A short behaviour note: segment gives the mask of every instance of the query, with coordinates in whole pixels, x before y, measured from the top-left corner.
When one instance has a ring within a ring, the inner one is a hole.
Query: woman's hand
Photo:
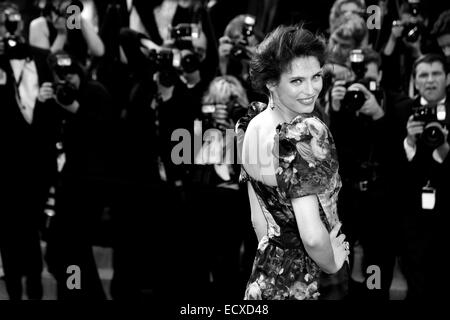
[[[334,272],[338,272],[342,267],[345,261],[348,261],[348,256],[350,252],[349,249],[349,245],[347,241],[344,241],[346,235],[342,234],[338,236],[337,235],[342,225],[341,223],[338,223],[332,230],[330,233],[330,240],[333,252],[335,264],[338,269]]]

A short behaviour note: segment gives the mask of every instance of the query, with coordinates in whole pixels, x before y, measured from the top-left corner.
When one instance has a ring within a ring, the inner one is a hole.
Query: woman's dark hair
[[[317,58],[322,67],[326,60],[326,45],[324,39],[303,28],[302,25],[293,25],[291,26],[280,26],[270,33],[257,48],[257,52],[253,57],[250,64],[250,74],[253,86],[257,91],[268,94],[267,83],[278,83],[280,79],[281,74],[290,68],[292,60],[299,57],[305,57],[312,56]]]

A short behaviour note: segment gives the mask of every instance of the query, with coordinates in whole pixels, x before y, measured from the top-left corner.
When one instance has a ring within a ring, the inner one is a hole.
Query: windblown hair
[[[226,104],[235,98],[240,105],[241,106],[246,108],[248,105],[248,100],[246,92],[239,80],[235,77],[230,75],[223,76],[217,77],[212,80],[206,93],[203,98],[203,104]]]
[[[250,64],[250,74],[253,87],[258,91],[267,94],[269,93],[266,84],[271,83],[278,83],[282,73],[289,70],[294,59],[300,57],[316,57],[319,62],[320,66],[323,66],[326,60],[326,42],[321,36],[315,35],[311,32],[305,29],[300,25],[293,25],[289,26],[280,26],[270,33],[257,48],[257,52],[253,57]]]
[[[332,33],[331,37],[335,37],[346,40],[352,40],[356,48],[360,47],[368,36],[368,29],[365,20],[359,16],[354,14],[343,16],[340,19],[340,24],[338,28]]]
[[[354,3],[360,8],[361,12],[364,12],[366,8],[365,1],[363,0],[336,0],[333,5],[330,11],[329,19],[330,29],[330,33],[334,31],[342,22],[341,18],[343,14],[343,12],[341,9],[342,5],[348,3]]]

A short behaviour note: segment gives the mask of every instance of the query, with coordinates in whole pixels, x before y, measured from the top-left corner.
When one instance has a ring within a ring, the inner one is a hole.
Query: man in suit
[[[49,174],[51,167],[49,160],[48,146],[41,137],[39,127],[39,110],[35,106],[39,84],[49,79],[51,75],[46,63],[47,51],[29,46],[21,36],[22,22],[17,7],[9,2],[0,4],[0,95],[1,99],[0,118],[0,145],[2,149],[2,156],[0,162],[0,173],[2,185],[0,223],[0,247],[5,275],[7,291],[11,300],[18,300],[22,298],[22,277],[26,277],[28,299],[41,299],[43,294],[41,279],[42,261],[39,230],[43,220],[43,210],[49,189]]]
[[[439,268],[440,261],[445,253],[444,236],[450,210],[450,201],[448,197],[450,193],[450,165],[448,128],[450,124],[450,105],[446,85],[448,70],[446,70],[445,58],[441,55],[429,54],[417,59],[413,66],[414,84],[420,95],[415,99],[407,101],[397,106],[396,110],[398,127],[402,128],[398,141],[398,147],[403,149],[403,165],[399,166],[404,171],[398,173],[403,180],[404,196],[400,198],[404,206],[404,217],[403,230],[405,243],[403,255],[403,267],[408,286],[408,299],[439,298],[439,289],[442,285],[441,280],[429,276],[434,268]]]

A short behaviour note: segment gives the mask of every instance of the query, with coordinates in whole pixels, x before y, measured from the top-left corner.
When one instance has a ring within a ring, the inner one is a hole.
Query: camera
[[[77,94],[77,89],[70,83],[64,80],[63,80],[53,83],[53,87],[57,101],[62,104],[65,105],[70,105],[76,100]]]
[[[154,73],[158,72],[160,73],[159,80],[162,85],[168,87],[172,86],[177,80],[179,71],[180,72],[192,73],[200,69],[200,60],[197,54],[190,52],[183,56],[179,50],[174,50],[166,48],[159,51],[153,49],[147,54],[147,58],[150,63],[150,68]]]
[[[2,39],[0,38],[1,42],[2,40],[4,44],[4,55],[9,59],[25,59],[29,57],[29,48],[24,38],[20,36],[10,35]]]
[[[176,55],[171,49],[163,49],[159,51],[153,49],[148,52],[147,58],[150,63],[150,68],[153,73],[159,72],[159,81],[162,85],[166,87],[170,87],[174,85],[178,78],[177,68],[181,67],[181,56],[178,51]]]
[[[225,104],[228,115],[228,119],[230,119],[235,122],[245,115],[246,109],[242,107],[235,96],[231,96],[230,100]],[[205,123],[206,128],[216,128],[217,126],[213,117],[213,115],[216,110],[216,105],[222,105],[224,104],[204,104],[202,107],[203,122]]]
[[[200,33],[200,31],[198,25],[196,24],[180,23],[174,27],[170,27],[170,34],[172,39],[179,40],[185,38],[198,38]]]
[[[197,24],[187,23],[181,23],[177,25],[169,27],[169,33],[172,40],[173,38],[175,47],[180,50],[187,49],[192,50],[193,48],[192,39],[198,39],[200,36],[200,29]]]
[[[68,74],[78,73],[77,68],[71,57],[67,54],[61,53],[56,55],[56,59],[52,64],[53,70],[56,74],[58,76],[59,80],[53,83],[53,87],[57,101],[64,105],[70,105],[76,100],[78,89],[70,83],[64,80]]]
[[[0,38],[0,41],[3,41],[4,47],[4,53],[8,59],[26,59],[29,55],[28,45],[23,37],[16,35],[19,25],[22,21],[21,15],[14,10],[6,9],[3,13],[4,24],[7,31],[7,36],[3,38]]]
[[[230,52],[230,57],[235,60],[249,60],[250,58],[247,52],[246,48],[249,44],[249,37],[254,36],[255,19],[252,15],[247,15],[244,19],[242,30],[243,39],[234,44],[234,45]]]
[[[16,11],[10,9],[6,9],[4,12],[4,20],[5,18],[4,24],[7,31],[10,35],[14,35],[17,31],[20,23],[22,20],[20,13],[14,12]]]
[[[404,27],[402,34],[402,37],[408,42],[412,43],[417,41],[423,32],[424,27],[421,22],[409,23],[403,24],[401,21],[397,20],[392,22],[394,26],[399,25],[403,25]],[[408,13],[414,17],[418,17],[421,13],[420,7],[422,2],[419,0],[408,0]]]
[[[365,77],[366,69],[364,53],[361,49],[355,49],[350,52],[350,57],[351,67],[356,76],[354,81],[348,81],[344,86],[348,89],[352,84],[357,83],[364,85],[378,100],[381,98],[381,93],[377,81],[373,79]],[[363,92],[358,90],[347,90],[345,94],[341,104],[344,111],[356,112],[363,106],[366,100],[365,96]]]
[[[417,41],[422,33],[423,28],[422,24],[418,23],[411,23],[403,24],[401,21],[397,20],[392,22],[394,26],[401,25],[405,26],[402,33],[402,37],[406,40],[405,41],[412,43]]]
[[[446,111],[445,104],[432,104],[430,105],[420,106],[413,109],[413,115],[414,121],[419,121],[424,122],[424,129],[420,137],[424,144],[428,146],[433,149],[441,145],[445,142],[445,137],[443,132],[441,128],[445,127]]]
[[[191,73],[200,69],[200,58],[194,51],[192,39],[198,39],[200,36],[200,27],[196,24],[181,23],[174,27],[169,27],[170,36],[174,41],[174,45],[176,49],[180,50],[188,50],[191,52],[181,57],[175,57],[177,60],[174,65],[174,67],[183,71],[187,73]]]

